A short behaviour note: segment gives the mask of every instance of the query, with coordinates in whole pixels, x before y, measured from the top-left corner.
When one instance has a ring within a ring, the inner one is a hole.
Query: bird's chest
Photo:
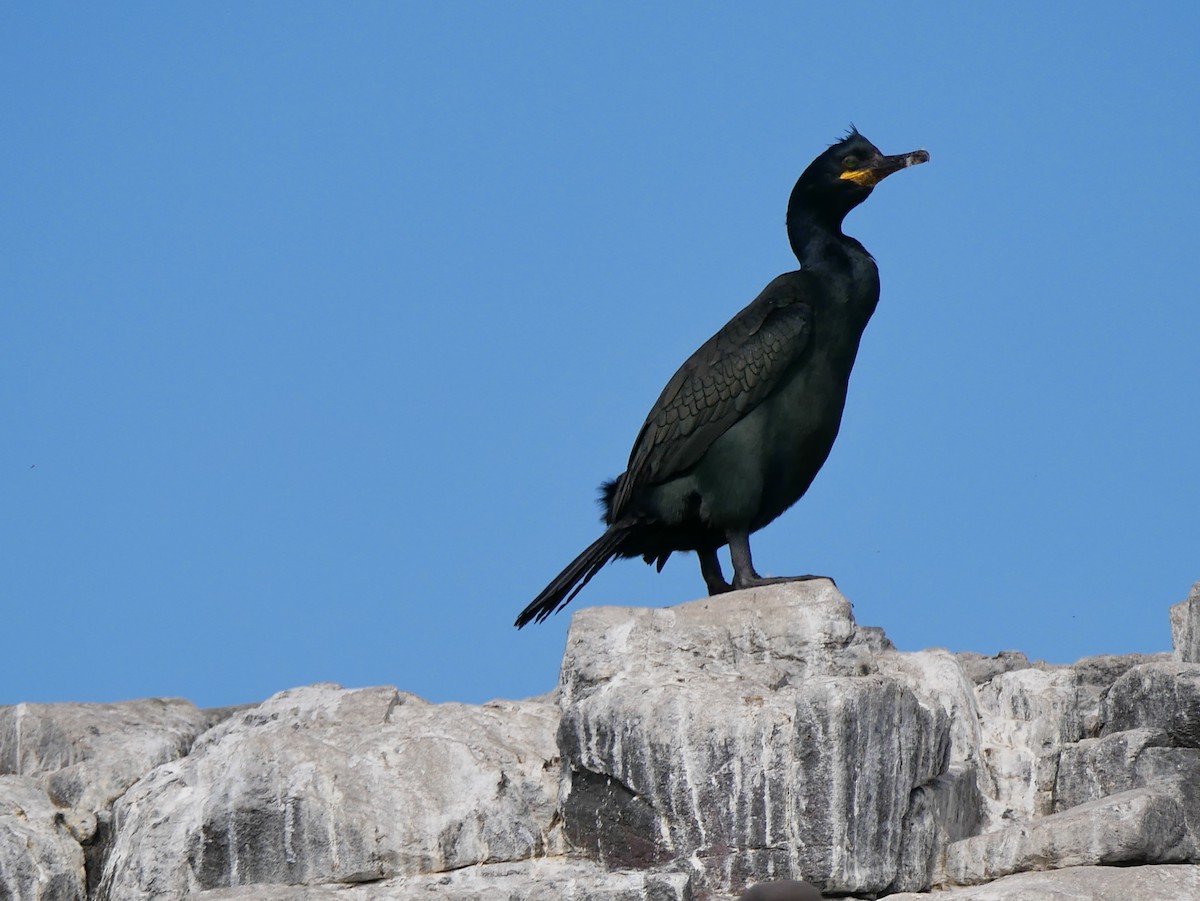
[[[772,436],[768,446],[775,449],[771,466],[804,465],[805,456],[823,444],[831,444],[838,430],[846,398],[849,374],[853,359],[853,350],[847,362],[847,354],[825,353],[818,351],[809,359],[809,365],[797,368],[769,401]]]
[[[767,435],[760,446],[765,450],[761,465],[768,482],[777,485],[781,496],[797,497],[805,491],[827,457],[838,434],[846,400],[850,374],[856,357],[864,323],[838,322],[825,334],[816,334],[809,354],[796,365],[765,404],[763,423]]]

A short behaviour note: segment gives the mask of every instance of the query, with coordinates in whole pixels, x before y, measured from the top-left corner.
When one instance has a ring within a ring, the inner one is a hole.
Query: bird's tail
[[[621,544],[628,537],[629,527],[624,522],[611,525],[600,537],[581,553],[521,612],[514,623],[518,629],[533,621],[540,622],[569,603],[596,573],[619,552]]]

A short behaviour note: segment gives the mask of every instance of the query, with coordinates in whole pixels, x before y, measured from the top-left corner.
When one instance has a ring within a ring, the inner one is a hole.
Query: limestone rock
[[[895,654],[881,660],[880,666],[890,672],[909,673],[909,684],[921,697],[939,701],[950,715],[952,724],[952,762],[972,766],[977,774],[980,793],[985,799],[980,827],[984,831],[1053,812],[1056,777],[1061,749],[1083,738],[1098,735],[1104,718],[1103,700],[1116,680],[1135,666],[1166,661],[1163,655],[1100,656],[1085,658],[1070,666],[1030,663],[1023,654],[1009,651],[988,659],[977,654],[952,654],[956,667],[944,666],[939,673],[926,662],[934,655],[946,652],[927,651],[914,654]],[[962,683],[955,686],[955,671]]]
[[[888,901],[1132,901],[1178,901],[1200,898],[1200,865],[1158,865],[1125,867],[1079,866],[1061,870],[1022,873],[1005,877],[985,885],[929,894],[904,893],[888,896]]]
[[[185,755],[196,738],[212,724],[212,716],[181,699],[151,699],[109,704],[21,704],[0,708],[0,774],[17,774],[38,777],[56,806],[78,809],[82,815],[105,816],[115,800],[138,779],[158,765]]]
[[[950,721],[941,705],[923,702],[899,679],[879,673],[875,659],[892,648],[877,631],[856,629],[847,600],[826,580],[741,591],[664,610],[596,608],[582,610],[573,617],[561,677],[559,743],[567,770],[561,801],[566,834],[572,845],[613,865],[642,866],[684,857],[701,865],[709,888],[726,891],[750,881],[783,876],[803,877],[837,893],[884,891],[901,875],[902,825],[916,789],[931,784],[948,769]],[[934,828],[927,819],[917,819],[913,828]],[[928,872],[914,882],[928,884]]]
[[[902,828],[903,841],[897,875],[890,888],[895,891],[906,891],[927,887],[930,883],[949,844],[978,833],[983,816],[984,804],[978,788],[978,777],[974,767],[955,764],[938,778],[914,791]]]
[[[0,900],[138,901],[152,898],[425,901],[731,901],[749,882],[807,878],[832,896],[909,898],[936,883],[945,899],[1006,901],[1200,897],[1200,664],[1184,657],[1192,608],[1175,612],[1177,656],[1092,656],[1069,666],[1032,663],[1016,651],[990,657],[937,650],[898,652],[880,630],[856,625],[847,600],[826,580],[741,591],[664,610],[591,608],[574,616],[556,695],[526,701],[433,705],[392,688],[351,690],[324,684],[285,692],[251,708],[205,712],[181,701],[144,701],[113,705],[21,705],[0,709]]]
[[[911,689],[926,706],[943,710],[949,719],[951,732],[950,763],[968,766],[978,770],[982,765],[982,735],[976,689],[957,655],[941,649],[931,649],[926,651],[881,653],[875,657],[874,664],[880,672],[895,678]]]
[[[511,863],[482,865],[450,872],[394,879],[354,886],[311,885],[305,886],[257,885],[207,891],[190,896],[198,901],[377,901],[551,901],[692,901],[690,876],[684,872],[655,870],[647,871],[609,870],[596,863],[562,858],[544,858]]]
[[[1105,700],[1103,735],[1138,728],[1156,728],[1166,731],[1172,746],[1200,748],[1200,663],[1157,662],[1133,667],[1116,681]]]
[[[1191,860],[1196,851],[1187,828],[1182,797],[1175,785],[1159,784],[1152,787],[1123,792],[1055,814],[1020,823],[951,844],[946,854],[945,881],[957,885],[979,883],[1022,871],[1106,864],[1165,863]]]
[[[1174,659],[1180,662],[1191,663],[1200,663],[1200,582],[1196,582],[1192,587],[1186,600],[1170,608],[1170,619],[1172,635]]]
[[[352,883],[531,857],[562,850],[554,815],[558,768],[554,736],[558,710],[549,701],[501,702],[480,706],[430,704],[389,687],[350,691],[323,685],[287,691],[218,725],[198,741],[187,758],[163,765],[134,786],[115,808],[116,839],[105,866],[101,893],[122,901],[257,883]]]
[[[1061,753],[1056,781],[1054,808],[1056,812],[1134,788],[1146,786],[1160,780],[1182,779],[1200,784],[1200,749],[1172,748],[1166,732],[1160,729],[1135,729],[1113,733],[1101,739],[1089,739],[1064,747]]]
[[[1022,669],[999,674],[977,689],[985,771],[984,792],[995,801],[989,819],[994,823],[1016,820],[1022,821],[1051,813],[1058,751],[1063,743],[1076,741],[1083,737],[1083,717],[1080,711],[1077,676],[1069,669],[1052,670]]]
[[[0,773],[20,774],[36,778],[75,839],[82,845],[93,882],[109,846],[112,805],[132,784],[155,767],[186,754],[196,738],[224,715],[224,711],[203,711],[181,699],[148,699],[109,704],[21,704],[0,708]]]
[[[980,785],[985,783],[993,788],[982,755],[982,737],[975,687],[958,656],[943,650],[934,649],[920,652],[882,654],[876,659],[880,670],[896,678],[913,691],[920,703],[931,709],[944,711],[950,721],[950,744],[949,765],[945,773],[914,790],[901,831],[903,841],[898,872],[890,888],[895,891],[927,886],[941,854],[949,843],[976,834],[985,820],[986,802]]]
[[[1069,667],[1076,675],[1088,698],[1103,697],[1118,679],[1135,667],[1147,664],[1171,662],[1171,655],[1167,653],[1154,654],[1098,655],[1081,658]]]
[[[0,898],[22,901],[84,901],[86,894],[85,860],[83,850],[62,821],[61,811],[55,807],[36,780],[24,776],[2,775],[0,779]]]
[[[961,652],[956,655],[968,679],[977,685],[984,684],[1000,674],[1020,669],[1028,669],[1032,666],[1026,655],[1018,651],[1009,650],[990,656],[972,652]]]
[[[1105,702],[1114,684],[1131,669],[1145,664],[1170,662],[1170,654],[1163,653],[1155,655],[1102,655],[1083,658],[1070,666],[1070,671],[1075,674],[1077,685],[1077,701],[1081,724],[1080,737],[1095,737],[1101,734],[1106,715]]]

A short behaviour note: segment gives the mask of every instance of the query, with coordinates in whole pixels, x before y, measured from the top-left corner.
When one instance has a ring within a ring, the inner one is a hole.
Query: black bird
[[[805,493],[830,452],[839,429],[849,378],[863,331],[880,298],[877,265],[861,243],[841,231],[844,217],[867,198],[880,180],[901,169],[928,161],[926,150],[886,157],[854,128],[807,166],[792,191],[787,212],[787,235],[801,268],[778,277],[686,361],[665,387],[636,438],[625,473],[601,487],[607,530],[562,571],[516,619],[517,628],[543,619],[567,604],[609,559],[640,556],[660,570],[673,551],[696,551],[709,594],[815,576],[764,578],[754,570],[748,536],[770,523]],[[716,550],[728,543],[733,567],[732,585],[723,576]]]

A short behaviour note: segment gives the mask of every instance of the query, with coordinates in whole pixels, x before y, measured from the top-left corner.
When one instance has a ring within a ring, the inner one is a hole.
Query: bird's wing
[[[626,472],[619,481],[610,509],[611,522],[619,519],[636,487],[662,482],[694,466],[717,438],[756,407],[776,387],[784,373],[803,354],[809,342],[813,318],[813,307],[803,300],[804,271],[776,278],[760,295],[695,352],[672,377],[649,414],[635,442]]]

